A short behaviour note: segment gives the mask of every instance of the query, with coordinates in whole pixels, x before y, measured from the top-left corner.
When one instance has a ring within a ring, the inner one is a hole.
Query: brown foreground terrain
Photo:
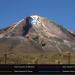
[[[0,64],[75,64],[75,53],[71,53],[67,52],[61,54],[57,53],[53,53],[47,52],[49,53],[21,53],[17,54],[19,53],[15,54],[4,54],[1,56],[0,57]]]

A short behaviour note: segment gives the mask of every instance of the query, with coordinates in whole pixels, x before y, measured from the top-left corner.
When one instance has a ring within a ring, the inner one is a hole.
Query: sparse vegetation
[[[4,54],[5,55],[0,56],[0,64],[75,64],[75,54],[74,53],[66,52],[61,54],[57,53],[53,53],[47,52],[49,53],[26,53],[20,54],[22,53],[18,54],[14,54],[10,55],[12,54],[8,55]]]

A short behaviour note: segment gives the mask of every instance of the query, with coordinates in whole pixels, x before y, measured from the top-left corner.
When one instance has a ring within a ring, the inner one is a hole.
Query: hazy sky
[[[64,26],[65,27],[75,31],[75,0],[0,0],[0,29],[8,26],[14,22],[18,21],[27,16],[36,15],[34,14],[44,16],[48,18],[49,19],[53,20],[58,23]]]

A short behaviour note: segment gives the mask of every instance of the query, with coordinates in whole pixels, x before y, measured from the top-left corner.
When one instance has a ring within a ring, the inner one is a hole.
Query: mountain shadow
[[[21,35],[26,36],[24,35],[28,34],[29,31],[32,26],[32,24],[30,22],[32,18],[30,17],[26,17],[25,22],[26,20],[26,26],[23,27],[23,34]]]

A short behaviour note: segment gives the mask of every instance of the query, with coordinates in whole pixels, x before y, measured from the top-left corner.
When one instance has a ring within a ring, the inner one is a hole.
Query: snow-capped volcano
[[[70,51],[74,51],[75,49],[75,34],[69,31],[63,27],[59,25],[52,21],[50,21],[47,19],[43,17],[35,15],[26,17],[23,19],[15,23],[9,27],[8,27],[4,29],[0,30],[0,45],[3,45],[1,46],[0,46],[0,50],[2,50],[4,46],[5,48],[6,46],[6,49],[10,48],[14,43],[15,45],[13,48],[14,52],[15,51],[19,49],[22,51],[28,52],[45,51],[45,52],[50,51],[57,52]],[[16,42],[17,44],[15,44]]]

